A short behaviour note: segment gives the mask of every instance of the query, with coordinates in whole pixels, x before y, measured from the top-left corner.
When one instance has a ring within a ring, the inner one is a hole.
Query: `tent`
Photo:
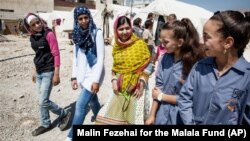
[[[114,16],[109,17],[107,21],[104,22],[103,13],[103,9],[89,9],[96,25],[97,27],[102,29],[105,33],[104,37],[112,37],[113,35],[113,25],[115,20],[118,16],[125,15],[129,15],[131,11],[131,7],[124,6],[112,4],[108,4],[107,6],[107,10],[111,12],[112,10],[112,15]],[[53,11],[50,13],[38,13],[38,15],[44,19],[47,23],[50,28],[52,28],[52,21],[56,19],[61,19],[62,21],[60,26],[56,26],[56,31],[59,32],[70,32],[73,30],[74,18],[73,16],[74,12],[74,8],[70,11]],[[134,13],[138,13],[139,11],[139,9],[137,8],[133,8],[132,11]]]
[[[47,22],[48,27],[52,28],[53,27],[52,23],[53,25],[53,20],[60,19],[62,20],[61,24],[57,26],[56,27],[56,31],[58,32],[62,32],[62,31],[66,29],[64,28],[68,28],[68,25],[67,24],[70,19],[71,13],[72,12],[64,11],[57,11],[55,10],[49,13],[37,13],[39,16]]]
[[[200,36],[202,35],[202,31],[204,23],[213,15],[213,13],[203,8],[199,7],[195,5],[189,4],[182,2],[174,0],[155,0],[146,7],[139,12],[137,16],[136,14],[137,17],[142,17],[144,21],[145,17],[146,18],[147,13],[151,12],[155,14],[156,15],[155,20],[156,23],[157,23],[158,16],[161,15],[166,16],[170,14],[175,14],[177,17],[177,19],[188,18],[192,21],[198,32],[199,32]],[[156,28],[156,24],[154,24],[154,31]]]

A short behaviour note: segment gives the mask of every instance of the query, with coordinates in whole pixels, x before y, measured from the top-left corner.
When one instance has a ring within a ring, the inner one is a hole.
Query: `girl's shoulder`
[[[214,63],[214,58],[212,57],[208,57],[204,58],[198,61],[198,64],[203,65],[214,65],[215,61]]]
[[[46,38],[52,36],[54,36],[52,37],[56,36],[54,32],[50,29],[48,29],[50,28],[46,29],[44,33]]]
[[[215,60],[214,59],[216,58],[211,57],[208,57],[204,58],[198,61],[193,65],[193,69],[195,69],[197,71],[202,71],[206,70],[207,71],[211,71],[211,68],[213,68],[215,64]]]
[[[102,30],[99,28],[97,28],[93,30],[92,35],[93,37],[97,38],[99,35],[99,37],[102,36]]]
[[[166,53],[162,56],[165,58],[174,58],[174,54],[172,53]]]
[[[172,53],[164,53],[164,54],[160,56],[159,61],[160,62],[164,62],[165,64],[166,60],[168,63],[170,61],[174,61],[174,57]]]

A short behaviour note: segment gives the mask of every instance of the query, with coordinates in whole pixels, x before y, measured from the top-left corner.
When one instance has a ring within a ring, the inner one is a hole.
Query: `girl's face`
[[[38,18],[31,20],[31,21],[29,25],[32,31],[39,32],[41,32],[43,28],[43,26],[41,22]]]
[[[210,20],[209,21],[208,20],[204,26],[203,31],[204,48],[205,52],[208,57],[217,57],[222,55],[224,51],[224,45],[225,43],[223,39],[221,34],[216,31],[221,27],[218,25],[218,21]]]
[[[84,14],[82,14],[78,16],[78,24],[84,29],[88,28],[89,23],[89,19],[90,20],[88,15]]]
[[[179,43],[181,42],[177,39],[175,39],[173,38],[174,34],[173,30],[169,30],[163,29],[165,30],[161,30],[161,40],[163,47],[165,47],[168,53],[173,53],[177,51],[179,51],[180,47],[182,44]]]
[[[172,16],[168,16],[168,20],[166,21],[171,22],[175,21],[175,18]]]
[[[127,39],[128,41],[132,33],[132,30],[128,23],[124,23],[124,24],[119,26],[117,29],[118,38],[123,42],[127,41]]]

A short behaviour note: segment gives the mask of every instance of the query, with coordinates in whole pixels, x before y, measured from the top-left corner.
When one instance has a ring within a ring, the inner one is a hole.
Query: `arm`
[[[32,82],[35,83],[36,83],[36,72],[35,68],[32,68]]]
[[[118,93],[117,79],[118,79],[115,73],[115,72],[112,71],[112,75],[111,73],[112,77],[111,81],[114,94],[118,95],[119,91]]]
[[[53,85],[55,86],[59,84],[60,82],[59,68],[60,67],[55,67],[53,79]]]
[[[245,124],[250,125],[250,92],[248,89],[248,97],[246,103],[246,108],[245,106],[243,113],[244,111],[243,116],[243,126]]]
[[[53,85],[55,86],[59,84],[60,82],[59,67],[60,69],[60,54],[58,46],[58,44],[55,34],[52,32],[50,32],[48,33],[46,38],[49,44],[51,53],[53,55],[54,59],[54,67],[55,67],[53,79]]]
[[[157,110],[159,106],[159,102],[155,100],[153,100],[153,101],[150,113],[149,117],[146,119],[145,124],[145,125],[149,125],[154,124]]]
[[[177,103],[177,96],[175,95],[169,95],[163,94],[162,101],[164,101],[168,103],[176,105]]]
[[[143,38],[146,43],[148,43],[148,40],[149,36],[146,30],[145,32],[144,30],[143,34]]]
[[[183,86],[180,91],[179,97],[177,97],[177,101],[179,109],[179,112],[181,117],[184,124],[194,124],[193,113],[193,95],[194,85],[195,73],[196,73],[195,69],[197,65],[197,62],[193,67],[184,85]]]
[[[94,76],[93,74],[94,83],[92,84],[92,88],[91,88],[93,93],[96,94],[99,90],[99,83],[104,67],[104,56],[105,52],[104,47],[104,40],[102,35],[102,31],[100,30],[98,30],[96,34],[97,34],[96,37],[96,42],[97,58],[97,62],[94,66],[93,68],[93,72]]]
[[[77,80],[76,73],[76,67],[77,69],[76,64],[76,58],[77,60],[76,55],[77,52],[76,51],[76,46],[74,44],[73,49],[73,57],[72,72],[72,77],[71,86],[73,90],[79,89],[78,88]]]
[[[172,104],[176,105],[177,103],[177,99],[176,101],[177,97],[176,95],[170,95],[162,93],[160,89],[156,87],[152,90],[152,97],[153,99],[157,99],[157,98],[161,93],[162,95],[162,100],[160,100],[171,104]]]
[[[55,34],[52,32],[50,32],[48,33],[46,38],[48,42],[50,47],[51,53],[53,55],[54,59],[54,66],[56,67],[60,67],[60,54],[57,40]]]
[[[144,65],[148,65],[146,67],[144,66],[146,68],[143,68],[143,72],[141,68],[140,71],[142,71],[140,75],[139,80],[137,83],[137,87],[138,86],[135,91],[133,95],[134,96],[138,98],[140,98],[142,96],[145,89],[145,86],[148,85],[148,81],[149,75],[151,75],[153,72],[153,67],[154,67],[152,63],[151,64],[150,60],[147,60],[150,62],[146,62],[148,63]],[[141,48],[142,47],[146,49],[148,49],[148,48],[145,42],[142,41],[143,46],[142,44]],[[148,55],[150,55],[150,52],[147,50]],[[148,59],[150,59],[149,57]]]
[[[156,79],[155,77],[156,84],[155,84],[157,88],[155,88],[152,90],[152,95],[153,101],[150,114],[149,118],[146,120],[145,124],[153,124],[155,122],[155,118],[157,110],[159,106],[159,102],[155,100],[157,99],[157,95],[155,98],[154,96],[155,91],[156,93],[156,89],[159,91],[160,91],[160,89],[158,89],[163,87],[162,74],[163,73],[162,66],[162,62],[161,64],[162,58],[159,62],[157,71],[156,72]]]
[[[77,52],[76,51],[76,47],[77,46],[73,45],[73,58],[72,71],[72,78],[76,78],[76,67],[77,69],[76,60],[77,59],[76,56]]]
[[[97,56],[97,63],[94,65],[93,70],[93,74],[96,74],[92,77],[94,77],[94,82],[99,83],[102,73],[104,65],[104,41],[102,35],[102,31],[100,30],[97,31],[96,40]]]
[[[154,85],[160,89],[163,89],[163,79],[162,81],[163,77],[163,72],[162,65],[162,61],[164,61],[164,57],[163,55],[159,61],[156,73],[155,82],[157,83]]]
[[[157,46],[157,49],[155,57],[154,56],[153,60],[154,65],[156,61],[157,61],[159,57],[159,46]]]

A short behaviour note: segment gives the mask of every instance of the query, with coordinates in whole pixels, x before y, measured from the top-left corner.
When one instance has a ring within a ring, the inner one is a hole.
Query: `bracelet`
[[[78,79],[76,77],[72,77],[71,80],[71,81],[76,80]]]
[[[118,80],[115,78],[114,77],[111,81],[111,84],[114,80]]]
[[[112,81],[113,79],[117,79],[119,78],[115,75],[112,76]]]
[[[139,81],[144,83],[145,85],[146,81],[143,77],[138,79],[140,80]]]

